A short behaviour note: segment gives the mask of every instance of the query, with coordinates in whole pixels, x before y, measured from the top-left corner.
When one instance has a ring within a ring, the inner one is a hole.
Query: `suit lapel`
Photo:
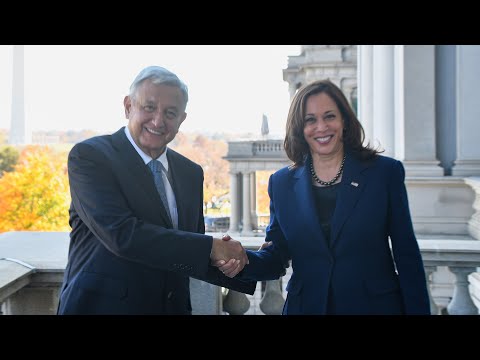
[[[189,185],[182,182],[186,180],[188,181],[190,180],[188,176],[182,174],[182,168],[178,165],[178,161],[175,161],[177,154],[169,149],[167,152],[167,156],[169,167],[169,171],[171,179],[172,179],[171,184],[174,194],[176,202],[177,207],[178,223],[178,229],[183,229],[184,227],[183,221],[186,217],[185,210],[185,206],[183,206],[183,198],[182,194],[178,189],[187,189]]]
[[[359,199],[362,192],[366,184],[367,178],[361,172],[365,169],[366,165],[364,165],[347,153],[344,168],[344,172],[342,176],[341,184],[337,196],[336,207],[332,218],[331,235],[331,240],[332,248],[335,243],[345,222],[351,213]]]
[[[150,204],[153,212],[159,212],[163,222],[168,226],[173,227],[169,217],[156,188],[151,172],[130,142],[125,134],[124,126],[121,129],[112,135],[112,143],[118,152],[124,166],[129,169],[128,173],[133,177],[132,184],[136,184],[135,191],[140,188],[146,197],[146,204]]]

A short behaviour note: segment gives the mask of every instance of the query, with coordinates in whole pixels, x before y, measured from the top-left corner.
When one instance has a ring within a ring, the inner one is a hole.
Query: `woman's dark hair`
[[[291,103],[287,119],[284,146],[287,156],[294,162],[293,167],[297,167],[303,165],[309,152],[309,147],[304,137],[305,115],[307,99],[312,95],[322,93],[326,93],[336,104],[341,114],[344,121],[344,128],[343,139],[345,150],[361,160],[367,160],[373,158],[382,151],[371,148],[369,144],[363,145],[365,137],[364,129],[361,124],[340,88],[329,80],[319,80],[303,86],[299,89],[295,95]]]

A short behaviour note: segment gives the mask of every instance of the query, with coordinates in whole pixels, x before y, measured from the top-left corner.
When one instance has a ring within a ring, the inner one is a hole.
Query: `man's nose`
[[[155,127],[160,127],[164,126],[164,124],[163,113],[159,111],[155,113],[152,119],[152,121]]]

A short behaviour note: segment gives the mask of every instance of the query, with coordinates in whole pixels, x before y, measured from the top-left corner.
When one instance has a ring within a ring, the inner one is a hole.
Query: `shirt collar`
[[[125,125],[125,133],[128,139],[137,152],[141,157],[145,164],[147,164],[153,159],[148,155],[140,149],[133,139],[130,132],[127,125],[126,127]],[[157,160],[161,162],[167,172],[168,172],[169,169],[168,164],[168,160],[166,155],[168,148],[167,146],[165,150],[156,160]]]

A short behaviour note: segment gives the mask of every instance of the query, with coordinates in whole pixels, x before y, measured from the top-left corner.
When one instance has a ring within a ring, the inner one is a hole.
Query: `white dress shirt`
[[[177,206],[174,192],[166,173],[162,170],[162,177],[165,187],[166,194],[169,208],[170,216],[172,220],[174,229],[178,229],[178,217]],[[125,126],[125,133],[128,139],[141,157],[146,165],[153,159],[148,155],[143,152],[134,141],[128,128],[128,126]],[[165,151],[155,160],[161,162],[167,172],[169,171],[169,167],[168,160],[166,154],[168,150],[168,146]]]

